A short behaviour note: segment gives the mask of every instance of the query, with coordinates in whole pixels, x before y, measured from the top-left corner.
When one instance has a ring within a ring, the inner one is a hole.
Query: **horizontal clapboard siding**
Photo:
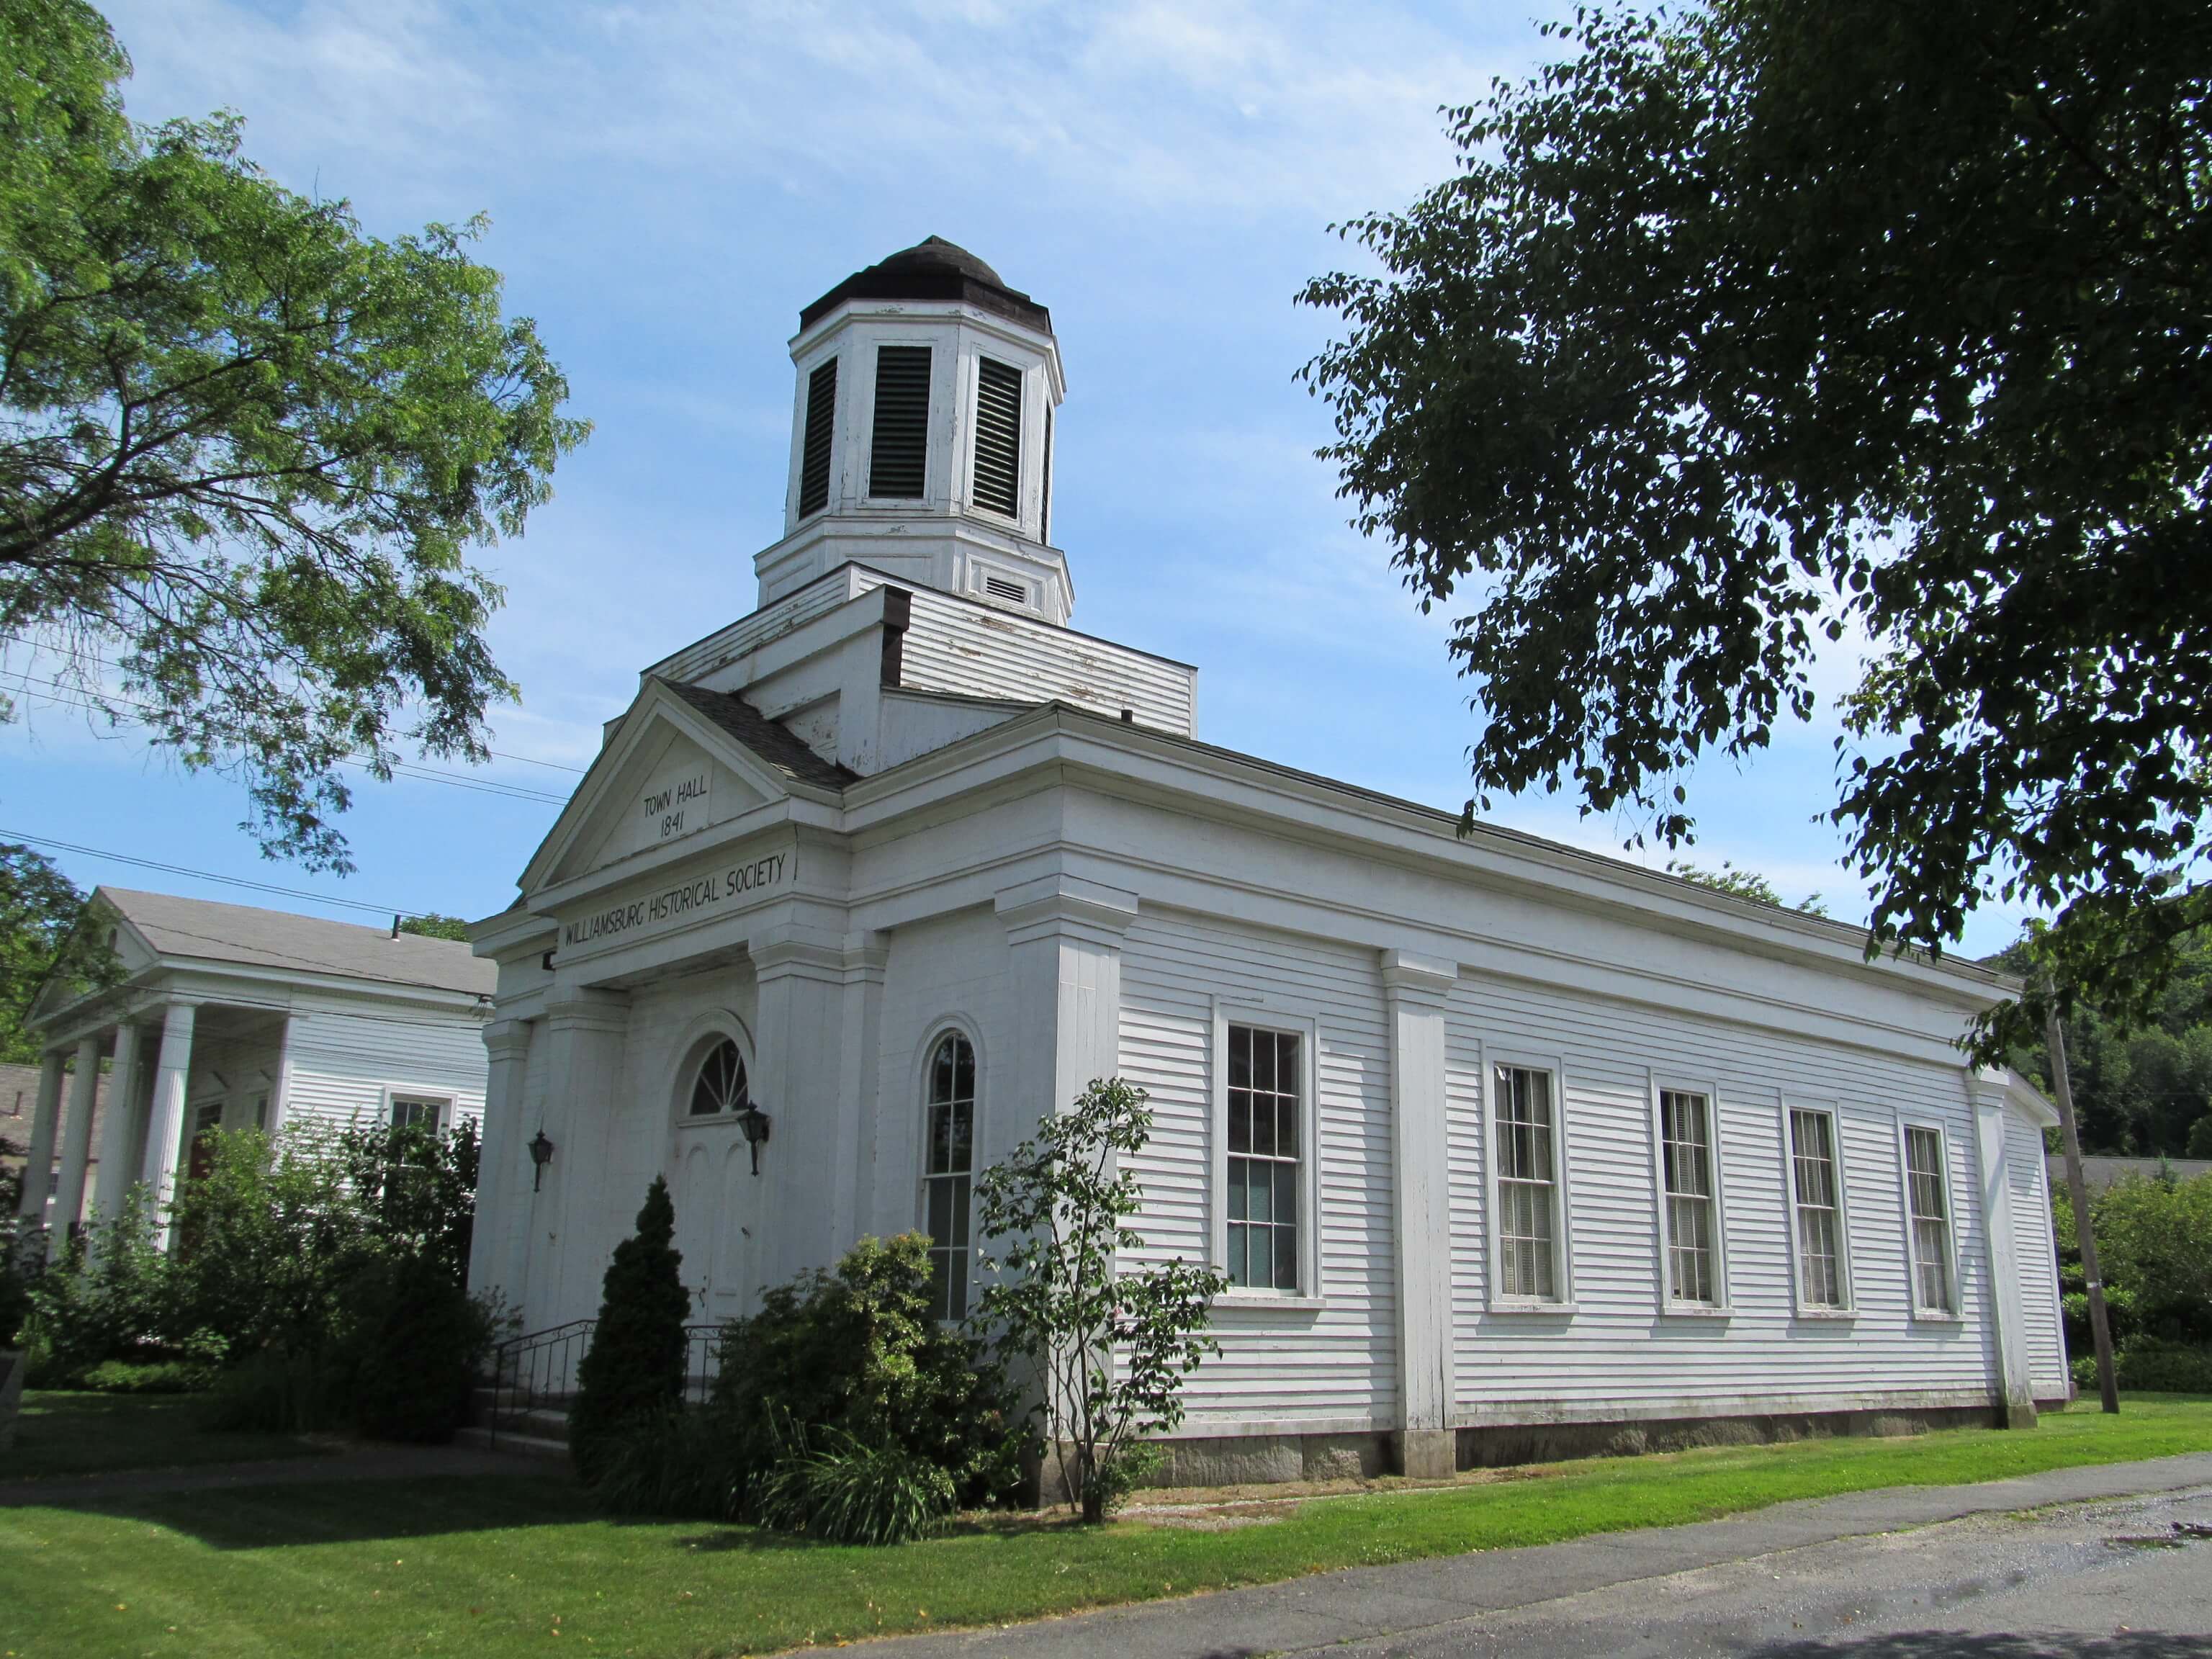
[[[284,1111],[287,1127],[332,1129],[376,1119],[390,1091],[449,1097],[458,1115],[481,1121],[488,1065],[481,1024],[471,1018],[398,1010],[369,1013],[319,1008],[293,1019],[289,1042],[289,1077]]]
[[[1127,708],[1139,724],[1186,736],[1195,735],[1195,671],[1029,618],[971,605],[921,588],[913,594],[911,622],[902,644],[901,682],[907,688],[1035,702],[1054,699],[1111,716]]]
[[[1269,1013],[1316,1018],[1320,1033],[1317,1059],[1322,1303],[1319,1310],[1220,1310],[1214,1324],[1223,1351],[1188,1380],[1186,1434],[1218,1434],[1241,1425],[1365,1423],[1387,1426],[1396,1400],[1388,1055],[1380,981],[1371,954],[1148,911],[1130,928],[1123,951],[1121,1060],[1124,1078],[1149,1091],[1155,1116],[1154,1138],[1133,1165],[1144,1189],[1144,1258],[1204,1260],[1209,1251],[1210,1040],[1216,995],[1263,1024]]]
[[[884,580],[848,566],[690,645],[644,671],[647,674],[688,684],[879,585]]]
[[[1462,980],[1448,1016],[1456,1393],[1461,1421],[1528,1416],[1603,1417],[1737,1408],[1751,1395],[1785,1410],[1791,1402],[1866,1403],[1986,1391],[1990,1284],[1974,1194],[1972,1131],[1960,1073],[1631,1006],[1534,990],[1512,981]],[[1482,1158],[1484,1058],[1498,1048],[1561,1057],[1576,1313],[1571,1318],[1485,1312],[1486,1256]],[[1648,1089],[1651,1071],[1715,1089],[1731,1319],[1662,1316]],[[1856,1319],[1847,1322],[1796,1319],[1791,1304],[1792,1261],[1778,1097],[1781,1093],[1837,1104]],[[1947,1129],[1965,1317],[1955,1324],[1911,1319],[1896,1122],[1899,1109]]]
[[[2046,1400],[2063,1395],[2070,1382],[2058,1300],[2056,1246],[2042,1134],[2036,1127],[2010,1112],[2007,1113],[2007,1164],[2011,1189],[2017,1263],[2030,1375],[2037,1398]]]

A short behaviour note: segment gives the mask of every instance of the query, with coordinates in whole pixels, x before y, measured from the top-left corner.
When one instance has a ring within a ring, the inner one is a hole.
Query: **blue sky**
[[[137,67],[128,106],[143,121],[231,106],[246,117],[248,152],[293,188],[348,198],[377,234],[489,213],[482,255],[506,273],[510,309],[534,317],[595,430],[523,538],[484,556],[510,591],[492,639],[524,698],[494,720],[502,759],[475,781],[562,794],[648,661],[753,607],[752,554],[779,534],[792,381],[786,345],[799,307],[854,269],[934,233],[968,246],[1052,309],[1069,377],[1056,457],[1054,530],[1075,574],[1078,628],[1199,664],[1201,734],[1212,742],[1455,810],[1474,718],[1445,656],[1443,621],[1420,617],[1376,546],[1348,529],[1332,470],[1311,453],[1328,435],[1326,410],[1292,380],[1331,321],[1291,301],[1303,280],[1346,258],[1330,222],[1406,202],[1451,167],[1437,111],[1534,65],[1545,46],[1525,5],[1128,4],[1060,7],[992,0],[935,3],[426,4],[421,0],[112,0],[106,9]],[[556,804],[429,781],[364,782],[346,825],[359,870],[343,881],[263,861],[238,828],[242,802],[229,781],[186,775],[130,737],[97,737],[71,712],[30,702],[0,737],[0,827],[370,903],[483,915],[504,906]],[[1792,899],[1820,889],[1841,915],[1863,909],[1820,811],[1832,798],[1832,725],[1826,714],[1745,769],[1709,764],[1692,780],[1700,861],[1762,870]],[[1537,796],[1492,812],[1516,828],[1616,852],[1630,824],[1580,819],[1565,800]],[[69,854],[73,878],[315,908]],[[2003,945],[2017,921],[1990,912],[1967,936],[1977,952]]]

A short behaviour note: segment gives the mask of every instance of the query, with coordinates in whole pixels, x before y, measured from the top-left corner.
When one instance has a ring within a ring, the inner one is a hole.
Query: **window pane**
[[[1279,1096],[1276,1103],[1276,1147],[1279,1157],[1294,1158],[1298,1155],[1297,1121],[1298,1101],[1296,1096]]]
[[[1284,1290],[1296,1290],[1298,1286],[1297,1256],[1297,1231],[1295,1226],[1279,1226],[1275,1231],[1274,1287]]]
[[[1251,1152],[1256,1155],[1272,1156],[1275,1153],[1274,1116],[1272,1100],[1263,1097],[1248,1103],[1248,1113],[1251,1124]]]
[[[1229,1034],[1229,1084],[1232,1089],[1249,1089],[1252,1084],[1252,1064],[1251,1054],[1254,1034],[1250,1028],[1231,1026]]]
[[[1249,1285],[1250,1282],[1246,1268],[1246,1246],[1249,1229],[1240,1222],[1232,1222],[1228,1230],[1227,1249],[1228,1257],[1225,1269],[1231,1285]]]

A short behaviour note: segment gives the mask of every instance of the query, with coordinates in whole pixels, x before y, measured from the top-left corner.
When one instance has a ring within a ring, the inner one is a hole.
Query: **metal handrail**
[[[502,1419],[569,1397],[574,1391],[575,1374],[596,1331],[597,1319],[586,1317],[514,1337],[495,1346],[492,1357],[487,1446],[496,1446]],[[684,1395],[688,1401],[704,1400],[718,1374],[723,1323],[711,1322],[685,1325]]]

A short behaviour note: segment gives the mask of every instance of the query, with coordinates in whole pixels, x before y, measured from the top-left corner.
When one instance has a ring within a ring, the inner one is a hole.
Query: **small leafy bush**
[[[763,1525],[836,1543],[878,1546],[911,1541],[941,1531],[957,1510],[957,1498],[951,1475],[932,1462],[895,1444],[868,1444],[836,1429],[817,1430],[821,1443],[812,1448],[795,1446],[761,1479],[755,1510]]]
[[[82,1378],[82,1387],[93,1391],[129,1395],[201,1393],[212,1388],[219,1374],[218,1368],[207,1360],[177,1359],[140,1364],[110,1359],[91,1368]]]
[[[492,1343],[495,1330],[489,1310],[470,1296],[445,1261],[428,1254],[399,1257],[363,1280],[377,1291],[358,1322],[366,1338],[349,1379],[354,1419],[362,1433],[374,1438],[421,1443],[449,1442],[465,1419],[475,1376]]]
[[[283,1433],[299,1433],[343,1427],[346,1418],[342,1389],[334,1383],[329,1370],[315,1354],[270,1348],[233,1362],[216,1376],[203,1419],[214,1429]]]
[[[2120,1389],[2130,1392],[2212,1394],[2212,1347],[2172,1342],[2138,1334],[2119,1348],[2115,1356],[2117,1379]],[[2087,1353],[2074,1360],[2072,1369],[2077,1387],[2087,1391],[2097,1388],[2094,1355]]]
[[[604,1438],[591,1488],[594,1502],[610,1514],[735,1522],[748,1518],[753,1472],[744,1463],[739,1441],[718,1413],[696,1408],[655,1413],[616,1426]]]
[[[34,1389],[81,1388],[88,1371],[110,1358],[144,1364],[169,1357],[170,1338],[192,1332],[167,1301],[167,1260],[155,1244],[151,1206],[143,1187],[133,1187],[113,1220],[88,1229],[69,1241],[58,1258],[30,1282],[28,1317],[23,1322],[22,1338],[29,1354],[27,1381]]]
[[[10,1212],[0,1211],[0,1351],[15,1350],[19,1333],[29,1319],[33,1310],[32,1287],[37,1277],[45,1239],[40,1231],[19,1220]]]

